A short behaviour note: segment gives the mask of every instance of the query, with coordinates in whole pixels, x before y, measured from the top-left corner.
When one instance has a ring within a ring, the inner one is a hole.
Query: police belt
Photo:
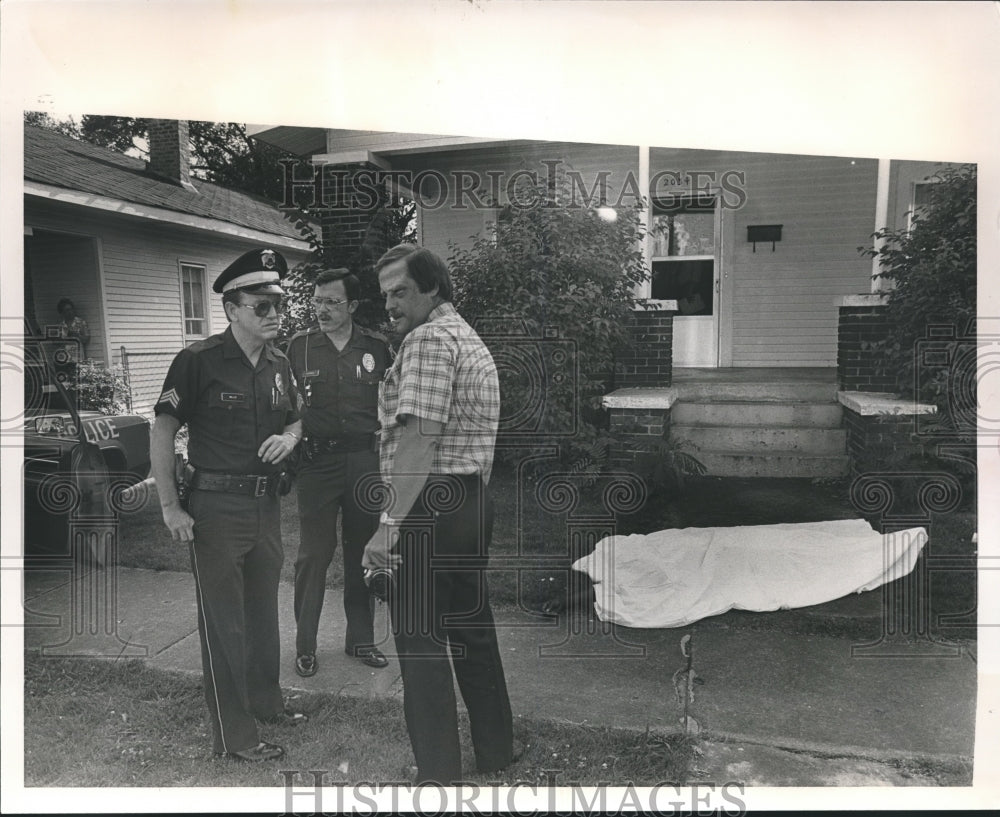
[[[302,449],[308,456],[313,457],[328,453],[338,453],[374,450],[375,440],[375,434],[348,434],[332,437],[305,436],[301,443]]]
[[[237,475],[208,472],[196,469],[191,479],[191,487],[197,490],[241,494],[256,498],[278,495],[281,474],[255,475]]]

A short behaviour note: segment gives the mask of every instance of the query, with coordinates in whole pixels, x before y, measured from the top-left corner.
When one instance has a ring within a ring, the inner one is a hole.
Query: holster
[[[295,481],[295,471],[288,469],[282,471],[279,477],[277,492],[279,496],[285,496],[290,493]]]
[[[178,453],[175,456],[175,480],[176,488],[181,508],[187,511],[188,501],[192,491],[192,483],[194,472],[194,468],[187,462],[182,454]]]

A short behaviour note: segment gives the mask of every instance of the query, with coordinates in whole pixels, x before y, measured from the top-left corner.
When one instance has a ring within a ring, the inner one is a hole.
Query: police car
[[[88,516],[115,519],[125,503],[137,501],[135,496],[124,500],[123,493],[147,477],[150,470],[150,422],[142,416],[131,414],[108,416],[95,411],[77,409],[67,391],[53,383],[54,370],[39,357],[25,354],[25,406],[23,428],[23,509],[24,553],[71,556],[70,521]]]

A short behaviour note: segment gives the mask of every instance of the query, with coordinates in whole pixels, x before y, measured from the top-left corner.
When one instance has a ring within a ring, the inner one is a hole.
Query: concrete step
[[[836,402],[837,384],[827,379],[780,382],[716,382],[675,380],[672,387],[677,395],[679,401],[708,401],[777,402],[788,401],[825,403]]]
[[[675,403],[671,411],[671,423],[686,426],[717,426],[740,427],[754,426],[774,428],[779,427],[839,428],[842,420],[842,407],[837,402],[814,402],[792,401],[779,403],[760,401],[729,401],[725,402],[684,400]]]
[[[848,475],[849,459],[846,454],[834,455],[809,454],[785,452],[773,452],[765,454],[718,450],[703,450],[691,453],[707,468],[707,475],[725,477],[840,477]]]
[[[844,454],[846,450],[846,430],[831,428],[776,427],[752,426],[694,426],[672,423],[670,429],[671,437],[682,443],[687,443],[701,450],[755,453],[792,453],[833,455]]]

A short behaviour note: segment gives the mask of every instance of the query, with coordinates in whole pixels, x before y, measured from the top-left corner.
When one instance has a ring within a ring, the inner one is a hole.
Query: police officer
[[[301,438],[296,392],[289,362],[270,342],[276,337],[282,308],[280,280],[288,269],[284,257],[271,249],[255,249],[239,257],[213,282],[230,324],[227,329],[179,352],[170,366],[158,401],[151,442],[151,459],[164,521],[174,539],[189,543],[197,597],[205,695],[212,725],[215,753],[250,762],[280,759],[283,747],[260,740],[257,722],[295,724],[306,718],[285,709],[279,682],[278,582],[283,561],[279,513],[282,464]],[[185,422],[189,430],[190,495],[182,505],[174,480],[174,436]]]
[[[301,391],[303,436],[297,482],[301,531],[300,547],[295,567],[294,607],[297,625],[296,673],[307,677],[317,673],[317,629],[324,600],[327,571],[337,545],[336,523],[339,508],[342,512],[344,580],[344,607],[346,618],[345,652],[372,667],[383,668],[389,663],[374,643],[373,599],[365,585],[361,560],[365,545],[379,523],[374,497],[380,469],[376,447],[378,385],[390,362],[386,344],[354,325],[353,315],[359,304],[360,286],[358,279],[346,269],[321,270],[315,282],[313,304],[319,327],[292,337],[287,352]]]

